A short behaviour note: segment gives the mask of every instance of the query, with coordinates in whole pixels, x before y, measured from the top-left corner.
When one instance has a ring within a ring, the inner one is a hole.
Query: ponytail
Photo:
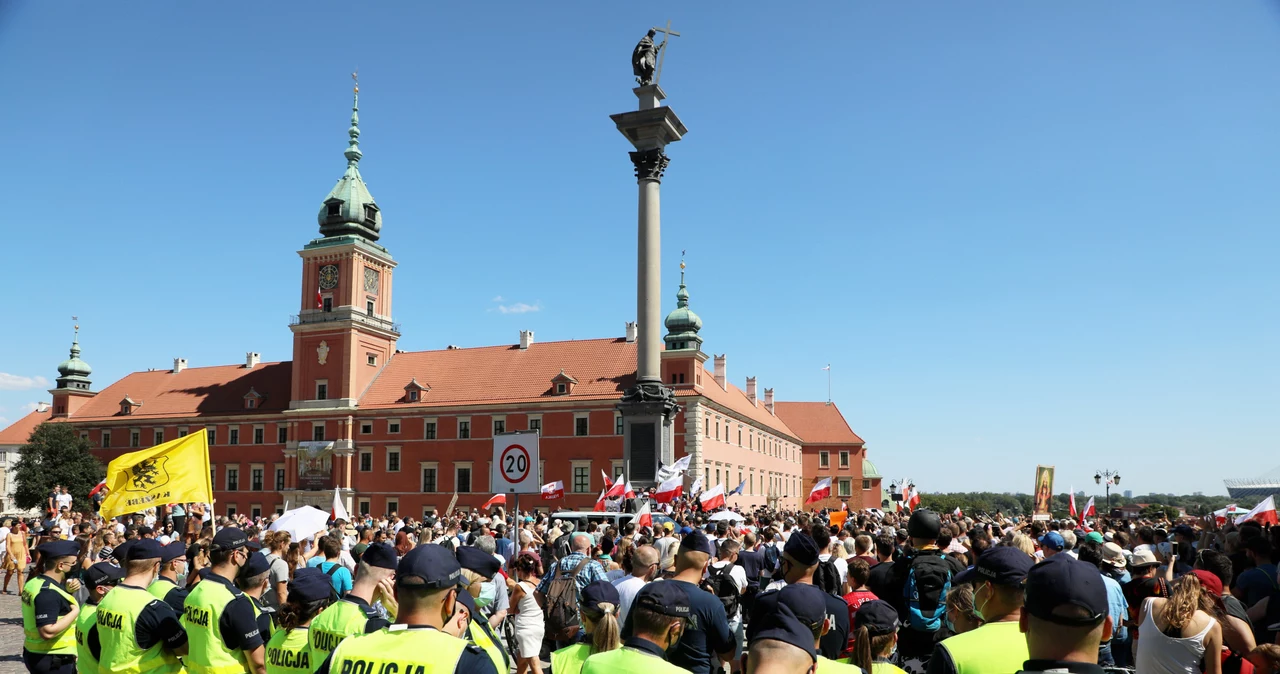
[[[852,664],[861,668],[865,672],[872,672],[872,658],[871,639],[866,626],[861,626],[856,629],[855,636],[855,642],[851,660]]]
[[[590,654],[593,655],[618,649],[621,645],[620,630],[616,614],[617,608],[614,604],[607,602],[598,603],[599,612],[584,610],[584,617],[588,618],[594,625]]]
[[[280,606],[276,617],[281,629],[288,630],[306,625],[331,603],[332,598],[326,598],[317,601],[306,603],[300,603],[290,599]]]

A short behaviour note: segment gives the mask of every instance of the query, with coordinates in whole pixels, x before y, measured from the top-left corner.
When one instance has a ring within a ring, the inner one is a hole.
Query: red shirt
[[[864,589],[849,593],[843,596],[844,601],[848,605],[850,629],[849,638],[844,654],[852,653],[855,639],[855,631],[852,627],[855,623],[855,615],[859,607],[866,602],[878,599],[877,595],[868,590]]]

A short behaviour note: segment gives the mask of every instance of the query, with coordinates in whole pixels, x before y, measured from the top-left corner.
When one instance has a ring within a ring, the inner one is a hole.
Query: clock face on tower
[[[334,288],[338,284],[339,278],[339,271],[337,265],[326,265],[319,270],[319,284],[320,288],[326,290]]]
[[[379,285],[379,271],[371,268],[366,267],[364,270],[364,290],[369,293],[377,294]]]

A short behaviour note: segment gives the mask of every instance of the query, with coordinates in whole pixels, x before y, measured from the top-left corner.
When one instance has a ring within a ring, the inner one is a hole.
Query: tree
[[[91,454],[89,442],[79,437],[77,430],[70,424],[45,422],[36,427],[25,445],[20,448],[20,458],[14,467],[15,501],[18,506],[25,509],[37,508],[42,510],[46,507],[48,495],[55,484],[67,487],[79,509],[88,508],[88,493],[105,477],[105,466]]]

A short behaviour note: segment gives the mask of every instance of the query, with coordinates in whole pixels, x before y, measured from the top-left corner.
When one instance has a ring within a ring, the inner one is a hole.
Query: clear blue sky
[[[642,3],[108,3],[0,2],[0,64],[7,206],[0,279],[10,306],[0,333],[0,418],[15,419],[52,384],[78,314],[96,386],[184,355],[194,366],[237,362],[251,349],[274,361],[291,357],[287,318],[298,309],[300,264],[295,251],[318,232],[314,214],[342,171],[352,69],[361,70],[362,172],[384,212],[384,242],[397,259],[395,306],[406,350],[516,342],[519,329],[535,329],[539,341],[620,335],[634,315],[635,185],[625,143],[607,115],[633,108],[629,52],[647,27],[670,19],[683,34],[670,48],[662,83],[690,132],[673,148],[663,191],[664,308],[673,307],[680,251],[687,248],[692,306],[705,320],[706,351],[726,354],[733,382],[755,374],[782,399],[824,400],[830,361],[836,401],[886,476],[911,475],[923,490],[1030,491],[1036,463],[1057,465],[1059,490],[1091,488],[1095,468],[1118,469],[1133,490],[1224,493],[1221,478],[1265,473],[1280,462],[1280,302],[1280,5],[1163,0],[1119,3]]]

